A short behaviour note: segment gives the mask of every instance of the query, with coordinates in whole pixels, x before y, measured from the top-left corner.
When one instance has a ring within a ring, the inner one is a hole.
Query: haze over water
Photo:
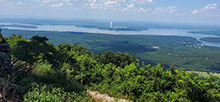
[[[73,26],[67,25],[36,25],[28,24],[10,23],[0,23],[0,24],[5,25],[10,25],[14,24],[19,25],[36,26],[38,28],[30,28],[12,27],[5,27],[3,28],[14,30],[23,30],[40,31],[51,31],[68,32],[81,32],[94,33],[105,34],[122,35],[152,35],[169,36],[180,36],[196,38],[197,40],[198,41],[202,43],[202,45],[218,47],[220,47],[220,43],[213,43],[200,40],[201,38],[212,37],[218,37],[220,36],[205,34],[196,34],[188,33],[188,31],[193,31],[191,30],[176,29],[158,28],[149,28],[149,30],[137,31],[120,31],[104,30],[96,28],[79,27],[72,25]]]

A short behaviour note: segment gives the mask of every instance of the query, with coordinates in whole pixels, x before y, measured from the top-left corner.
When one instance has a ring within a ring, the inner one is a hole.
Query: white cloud
[[[72,6],[73,4],[71,0],[63,0],[63,4],[64,3],[68,6]]]
[[[217,4],[210,4],[206,5],[204,8],[198,9],[196,9],[191,12],[191,14],[195,15],[201,13],[206,13],[217,8]]]
[[[96,4],[96,0],[89,0],[90,2],[89,6],[92,8],[98,8],[99,7],[97,3]]]
[[[105,11],[103,10],[118,12],[126,12],[141,13],[145,13],[152,12],[151,9],[148,8],[148,5],[150,5],[154,4],[154,0],[35,0],[38,1],[40,4],[40,6],[54,8],[64,7],[68,7],[68,9],[73,11],[80,10],[87,10],[91,9]]]
[[[127,5],[127,8],[131,8],[134,7],[134,3]]]
[[[194,10],[193,9],[192,14],[196,14],[200,13],[200,10],[196,10],[198,9]]]
[[[38,0],[36,1],[40,2],[40,6],[47,6],[54,2],[59,1],[57,0]]]
[[[35,0],[39,2],[40,2],[40,6],[49,7],[53,7],[66,6],[79,9],[91,9],[108,10],[121,11],[132,10],[136,10],[140,8],[146,9],[147,6],[146,5],[153,3],[154,0]]]
[[[154,1],[152,0],[145,0],[146,3],[152,3]]]
[[[141,7],[137,9],[137,12],[142,13],[146,13],[151,11],[151,9],[146,9]]]
[[[23,5],[25,3],[21,2],[18,2],[17,5]]]
[[[2,3],[4,6],[4,7],[8,8],[7,7],[11,8],[16,7],[23,5],[24,5],[24,2],[7,2],[3,0],[0,0],[0,2],[4,2]]]
[[[73,6],[75,4],[78,6],[83,6],[81,5],[77,5],[77,2],[85,1],[89,1],[87,0],[37,0],[40,4],[40,6],[49,7],[56,8],[64,6]]]
[[[121,4],[126,1],[124,0],[87,0],[87,1],[84,5],[83,7],[86,8],[101,9],[111,9],[109,10],[120,8],[122,5]]]
[[[103,3],[106,5],[114,5],[118,3],[117,1],[107,1]]]
[[[209,5],[205,6],[205,9],[216,9],[217,8],[217,4],[207,4]]]
[[[126,11],[131,8],[133,8],[135,4],[133,3],[131,4],[127,4],[127,6],[126,7],[122,9],[122,11]]]
[[[88,2],[83,6],[87,8],[99,9],[104,10],[102,9],[114,10],[123,11],[132,10],[136,9],[136,10],[140,8],[146,8],[148,4],[154,3],[153,2],[153,0],[85,0]]]
[[[153,3],[153,0],[131,0],[131,2],[139,4],[148,4]]]
[[[45,3],[44,4],[56,1],[58,0],[37,0],[41,2],[41,3]]]
[[[168,6],[167,8],[159,7],[155,9],[154,9],[153,13],[156,14],[175,14],[177,10],[176,11],[176,6]]]
[[[58,8],[63,6],[63,3],[59,3],[57,4],[51,4],[50,7],[54,8]]]

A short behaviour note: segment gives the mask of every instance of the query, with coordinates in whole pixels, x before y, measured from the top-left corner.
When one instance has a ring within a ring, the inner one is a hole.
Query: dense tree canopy
[[[146,101],[153,102],[161,101],[162,102],[197,102],[216,102],[220,101],[220,93],[219,78],[211,74],[208,77],[201,79],[198,74],[185,72],[184,69],[174,69],[171,67],[168,71],[161,65],[153,66],[142,64],[141,66],[139,61],[133,54],[126,53],[107,51],[102,54],[95,55],[94,53],[89,51],[84,47],[73,44],[61,44],[57,46],[47,43],[48,39],[45,37],[35,36],[28,40],[21,37],[21,35],[14,35],[6,39],[11,45],[13,59],[19,60],[16,63],[29,65],[30,67],[23,66],[18,70],[13,73],[18,76],[14,82],[19,85],[15,94],[22,96],[24,101],[30,102],[34,101],[47,102],[58,101],[56,102],[67,101],[94,101],[85,92],[86,89],[96,90],[110,95],[115,97],[128,99],[140,102]],[[28,68],[29,71],[23,70]]]

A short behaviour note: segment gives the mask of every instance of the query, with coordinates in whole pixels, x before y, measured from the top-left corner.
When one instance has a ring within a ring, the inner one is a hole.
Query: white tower
[[[112,20],[110,23],[110,28],[114,27],[113,26]]]

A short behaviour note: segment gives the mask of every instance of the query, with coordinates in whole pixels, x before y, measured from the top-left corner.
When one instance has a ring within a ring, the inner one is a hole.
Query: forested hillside
[[[23,37],[29,39],[33,36],[37,35],[42,36],[46,36],[49,40],[48,42],[56,46],[60,44],[65,43],[71,44],[76,43],[77,45],[84,46],[87,50],[91,51],[96,54],[99,53],[103,53],[106,51],[110,50],[114,52],[120,51],[121,52],[128,52],[135,55],[140,61],[140,62],[144,61],[145,64],[150,64],[154,66],[159,63],[163,63],[167,69],[172,63],[174,68],[183,68],[188,71],[190,71],[193,69],[196,71],[209,72],[220,73],[220,47],[201,46],[201,43],[194,38],[190,37],[172,36],[168,36],[146,35],[121,35],[101,34],[97,33],[75,32],[69,32],[47,31],[39,31],[17,30],[7,30],[7,29],[3,31],[4,36],[12,36],[12,34],[22,34]],[[165,31],[161,34],[166,33]]]
[[[142,63],[133,55],[129,53],[125,53],[109,51],[102,53],[95,54],[84,47],[74,44],[69,44],[65,43],[55,46],[52,44],[47,42],[49,39],[45,37],[35,36],[28,40],[19,35],[14,35],[7,38],[7,40],[10,45],[12,50],[11,54],[12,58],[13,70],[4,71],[1,67],[0,76],[0,92],[4,100],[21,100],[27,102],[84,102],[90,102],[95,101],[86,92],[87,89],[101,92],[117,98],[121,98],[138,102],[193,102],[220,102],[220,86],[219,77],[211,74],[207,77],[202,77],[195,73],[189,73],[181,69],[174,69],[172,64],[167,71],[162,63],[156,66],[146,65]],[[15,89],[11,90],[7,87],[11,83],[17,87]]]

